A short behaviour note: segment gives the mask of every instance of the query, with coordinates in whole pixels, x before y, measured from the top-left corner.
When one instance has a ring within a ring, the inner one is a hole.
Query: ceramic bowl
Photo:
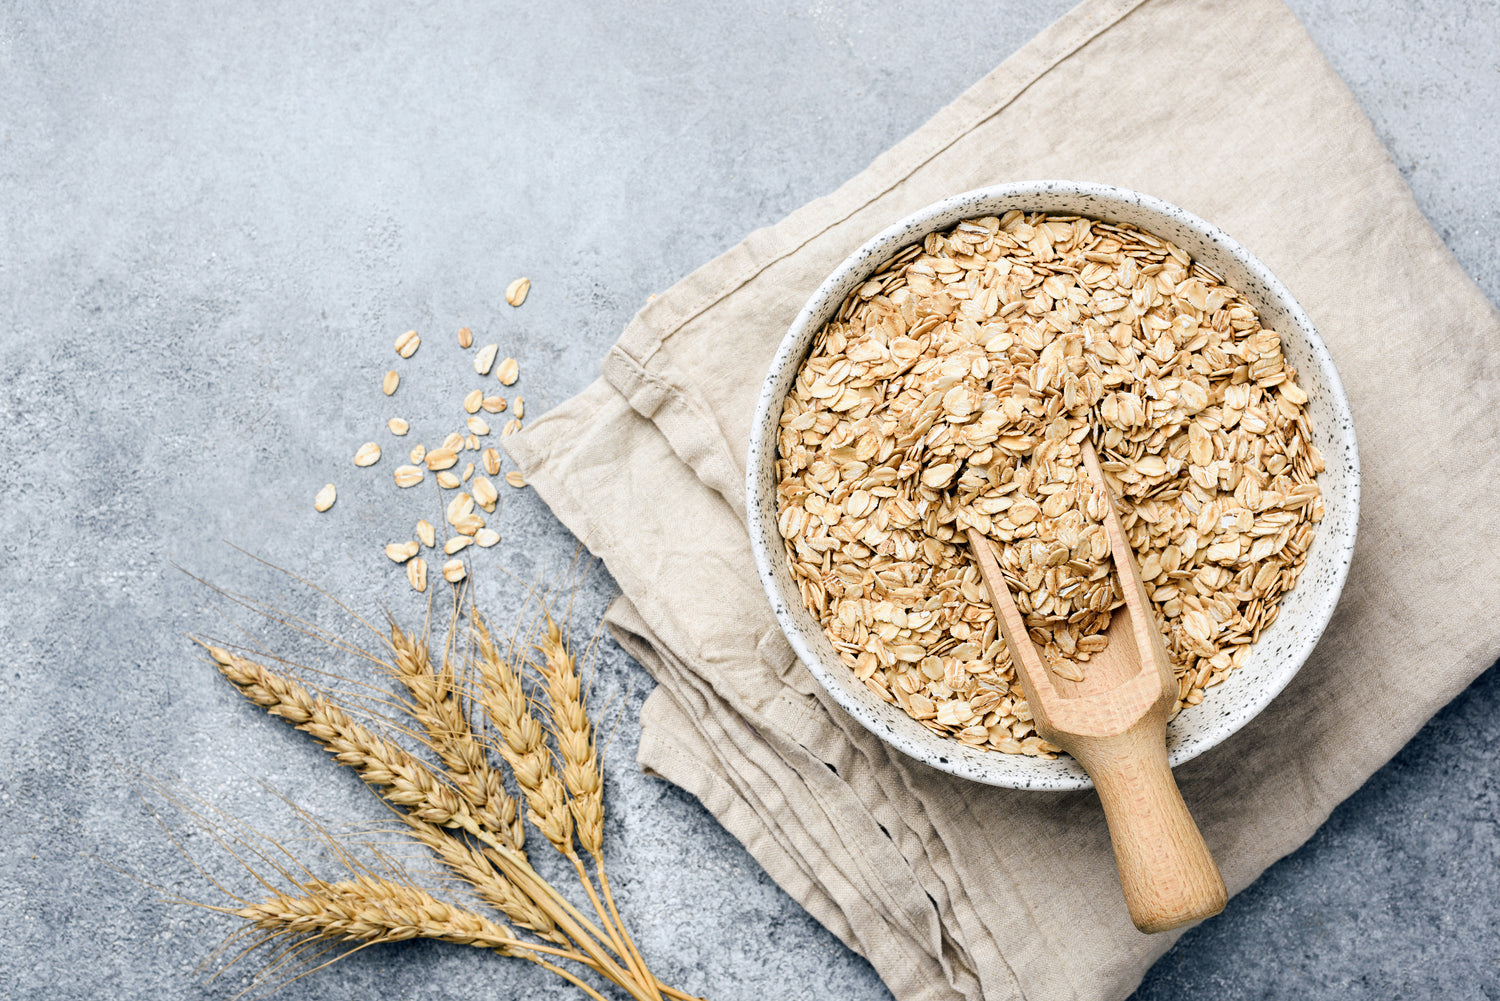
[[[747,507],[750,538],[760,577],[777,619],[801,661],[841,707],[872,732],[906,754],[943,771],[983,783],[1010,788],[1059,791],[1092,787],[1087,775],[1070,756],[1052,760],[982,751],[934,734],[868,690],[838,658],[820,623],[804,608],[789,571],[778,524],[774,471],[777,426],[785,398],[816,334],[854,288],[904,247],[967,218],[1002,215],[1011,210],[1077,215],[1132,224],[1171,241],[1222,276],[1257,308],[1264,325],[1281,333],[1283,349],[1310,398],[1308,413],[1328,469],[1319,477],[1326,508],[1298,586],[1284,598],[1279,618],[1257,641],[1245,665],[1176,717],[1166,734],[1173,767],[1218,744],[1262,711],[1289,683],[1310,654],[1330,618],[1344,582],[1354,546],[1358,512],[1359,472],[1354,430],[1345,393],[1323,341],[1285,286],[1249,251],[1213,225],[1180,208],[1144,194],[1112,186],[1065,181],[1037,181],[1002,185],[955,195],[919,211],[872,237],[821,284],[791,325],[775,357],[759,397],[747,462]]]

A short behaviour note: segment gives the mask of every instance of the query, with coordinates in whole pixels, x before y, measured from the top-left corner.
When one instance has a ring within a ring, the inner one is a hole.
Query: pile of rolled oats
[[[1252,307],[1216,275],[1167,241],[1128,225],[1015,212],[970,220],[904,250],[855,290],[817,336],[783,408],[777,465],[780,529],[805,606],[819,618],[842,659],[871,690],[932,730],[976,747],[1051,758],[1058,750],[1038,737],[964,534],[972,525],[993,540],[1012,594],[1047,662],[1062,677],[1083,679],[1121,599],[1100,517],[1099,498],[1081,464],[1080,443],[1092,435],[1174,664],[1181,706],[1195,704],[1245,658],[1302,569],[1323,505],[1314,477],[1324,468],[1303,408],[1307,401],[1273,331],[1262,328]]]

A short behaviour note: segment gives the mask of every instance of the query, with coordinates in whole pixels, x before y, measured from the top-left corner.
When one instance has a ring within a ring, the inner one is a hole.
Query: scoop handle
[[[1148,726],[1117,735],[1096,739],[1072,751],[1094,780],[1108,823],[1122,887],[1132,921],[1142,932],[1153,933],[1169,930],[1219,913],[1227,903],[1227,892],[1221,874],[1180,793],[1169,766],[1163,734],[1150,733]]]

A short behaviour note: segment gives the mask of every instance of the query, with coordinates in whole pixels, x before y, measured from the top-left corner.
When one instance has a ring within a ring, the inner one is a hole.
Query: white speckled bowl
[[[1281,333],[1285,354],[1298,371],[1300,384],[1310,396],[1309,415],[1328,468],[1319,478],[1327,507],[1298,586],[1283,601],[1281,615],[1256,644],[1246,664],[1171,722],[1167,737],[1171,764],[1177,766],[1227,738],[1265,708],[1289,683],[1310,654],[1330,618],[1344,582],[1354,546],[1359,501],[1359,471],[1355,435],[1347,400],[1330,356],[1308,317],[1281,282],[1251,253],[1216,227],[1176,206],[1130,190],[1105,185],[1064,181],[1035,181],[1001,185],[953,196],[919,211],[871,238],[822,283],[792,324],[777,353],[759,397],[747,463],[747,513],[752,547],[763,585],[781,626],[799,657],[832,697],[860,723],[901,751],[943,771],[995,786],[1054,791],[1091,788],[1089,776],[1068,756],[1052,761],[976,750],[950,739],[940,738],[870,692],[837,657],[820,624],[804,607],[791,577],[777,523],[774,472],[777,427],[785,397],[816,333],[854,288],[891,257],[929,232],[947,229],[963,219],[1002,214],[1012,209],[1079,215],[1135,225],[1170,240],[1215,271],[1253,303],[1266,326]]]

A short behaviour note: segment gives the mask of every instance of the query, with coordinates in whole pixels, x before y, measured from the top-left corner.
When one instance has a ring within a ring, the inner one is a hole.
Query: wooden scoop
[[[1092,445],[1086,440],[1081,447],[1090,478],[1106,494],[1105,527],[1126,603],[1111,618],[1108,647],[1082,666],[1084,681],[1073,682],[1049,672],[1033,643],[985,536],[972,528],[967,533],[1040,736],[1070,753],[1092,777],[1108,822],[1122,888],[1133,923],[1144,933],[1161,932],[1214,915],[1223,909],[1228,898],[1222,877],[1177,788],[1168,763],[1165,742],[1166,721],[1179,691],[1131,550]]]

